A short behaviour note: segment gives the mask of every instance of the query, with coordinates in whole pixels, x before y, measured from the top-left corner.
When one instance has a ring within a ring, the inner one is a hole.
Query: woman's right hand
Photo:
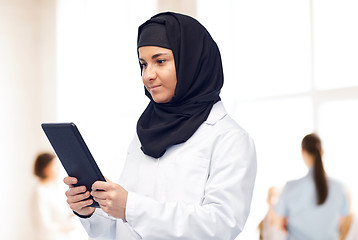
[[[66,192],[67,202],[72,210],[80,215],[87,216],[88,216],[92,215],[96,208],[88,206],[93,203],[93,199],[84,200],[86,199],[90,196],[90,192],[88,191],[87,190],[85,186],[78,186],[76,187],[72,184],[76,184],[78,180],[76,178],[67,176],[69,177],[64,177],[64,183],[69,186],[69,188]]]

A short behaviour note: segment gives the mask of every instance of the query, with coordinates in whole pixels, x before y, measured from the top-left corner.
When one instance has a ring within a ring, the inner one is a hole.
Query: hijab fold
[[[139,27],[138,34],[138,47],[140,47],[146,38],[155,39],[155,37],[147,37],[148,32],[156,33],[156,31],[148,31],[149,27],[153,29],[165,29],[167,43],[164,47],[168,48],[167,44],[173,52],[177,77],[177,83],[174,96],[169,103],[155,103],[149,92],[145,89],[146,96],[150,99],[150,103],[142,114],[137,123],[137,133],[142,146],[141,148],[144,153],[154,158],[158,158],[162,156],[170,146],[183,143],[189,139],[207,118],[214,104],[220,100],[220,91],[223,85],[223,74],[221,58],[219,50],[216,44],[208,32],[198,21],[191,17],[175,13],[169,12],[157,14]],[[155,23],[165,27],[152,28]],[[160,42],[152,45],[161,46]]]

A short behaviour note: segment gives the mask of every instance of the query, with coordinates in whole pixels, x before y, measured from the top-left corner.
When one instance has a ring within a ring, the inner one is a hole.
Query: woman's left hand
[[[106,182],[101,181],[97,181],[92,185],[92,189],[91,194],[93,196],[94,200],[98,202],[102,210],[113,217],[118,218],[125,220],[125,212],[128,193],[123,187],[115,183],[113,183],[106,178]]]

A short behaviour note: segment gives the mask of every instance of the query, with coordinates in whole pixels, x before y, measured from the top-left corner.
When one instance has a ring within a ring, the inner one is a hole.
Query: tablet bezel
[[[96,181],[106,181],[86,144],[79,131],[77,127],[72,121],[68,123],[45,123],[41,124],[43,130],[62,164],[68,175],[74,177],[78,178],[78,183],[74,186],[86,186],[87,190],[91,191],[92,184]],[[92,174],[91,176],[86,179],[83,175],[85,175],[87,173],[82,173],[80,177],[78,176],[73,176],[73,169],[71,169],[71,161],[80,161],[80,164],[85,164],[84,169],[90,167],[94,172],[87,172],[88,174]],[[78,151],[78,149],[72,149],[76,146],[69,145],[68,142],[77,144],[80,149],[82,156],[86,156],[81,159],[70,159],[69,151]],[[93,201],[92,207],[99,207],[98,203],[95,201]],[[95,179],[95,181],[87,180],[89,179]],[[93,199],[91,195],[88,199]],[[95,176],[91,173],[95,172]]]

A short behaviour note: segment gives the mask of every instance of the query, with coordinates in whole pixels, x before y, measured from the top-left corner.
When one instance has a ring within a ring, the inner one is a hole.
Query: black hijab
[[[173,53],[175,63],[177,79],[177,83],[174,96],[170,102],[166,103],[155,103],[150,94],[146,89],[145,92],[146,96],[150,99],[150,103],[140,117],[137,124],[137,133],[142,146],[141,148],[144,153],[154,158],[160,158],[170,146],[182,143],[188,140],[207,118],[214,104],[220,100],[219,94],[223,84],[223,74],[221,58],[219,50],[216,44],[208,32],[198,21],[191,17],[176,13],[169,12],[157,14],[138,28],[138,46],[140,47],[144,37],[140,34],[151,32],[156,35],[158,31],[145,31],[146,27],[156,25],[165,26],[166,38],[168,44]],[[153,46],[161,46],[160,42],[157,43]],[[165,28],[159,27],[155,29],[163,29]]]

